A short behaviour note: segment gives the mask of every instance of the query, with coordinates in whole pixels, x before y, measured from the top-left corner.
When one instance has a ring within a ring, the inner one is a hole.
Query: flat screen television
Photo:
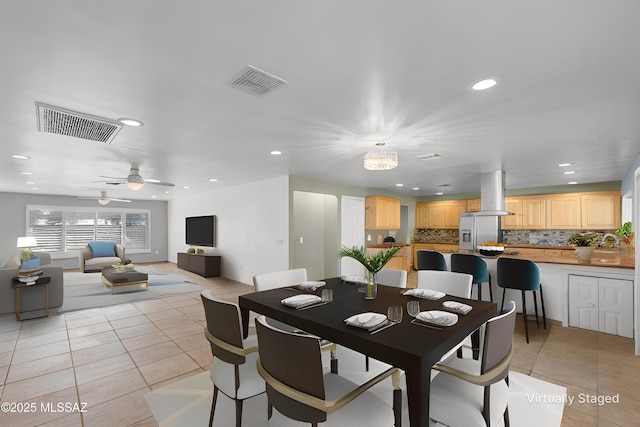
[[[189,245],[196,246],[215,247],[215,215],[206,216],[187,217],[185,227],[186,244]]]

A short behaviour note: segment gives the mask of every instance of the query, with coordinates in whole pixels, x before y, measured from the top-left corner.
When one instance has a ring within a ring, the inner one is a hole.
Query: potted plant
[[[387,263],[402,247],[400,246],[395,246],[371,256],[365,255],[364,248],[351,247],[353,248],[342,247],[339,253],[339,257],[349,257],[354,259],[364,266],[368,273],[365,297],[367,299],[374,299],[377,294],[377,279],[376,275]]]
[[[632,227],[632,222],[627,222],[614,232],[616,236],[620,237],[620,242],[630,246],[634,246],[634,233]]]
[[[578,261],[590,262],[591,256],[594,249],[599,245],[600,241],[600,237],[595,233],[589,232],[584,233],[577,233],[571,236],[568,240],[568,244],[572,246],[576,246],[575,250],[578,257]]]

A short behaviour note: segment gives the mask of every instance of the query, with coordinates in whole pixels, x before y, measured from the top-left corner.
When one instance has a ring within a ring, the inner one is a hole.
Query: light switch
[[[302,244],[304,243],[303,238],[301,235],[299,238],[299,243]]]

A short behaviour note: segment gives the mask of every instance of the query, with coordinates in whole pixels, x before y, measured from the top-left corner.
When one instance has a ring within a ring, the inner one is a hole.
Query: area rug
[[[145,398],[157,423],[162,427],[208,425],[213,388],[208,371],[175,382],[145,394]],[[566,395],[566,388],[515,372],[510,372],[510,397],[509,404],[510,422],[512,427],[527,427],[531,426],[560,427],[564,408],[563,402]],[[387,365],[370,359],[370,372],[364,372],[364,356],[338,345],[338,354],[340,366],[340,374],[356,382],[364,382],[368,378],[386,369]],[[267,399],[264,394],[244,401],[242,425],[246,427],[266,426]],[[220,392],[218,399],[213,426],[229,426],[235,424],[235,407],[233,401]],[[391,405],[392,391],[390,381],[384,381],[370,390]],[[403,426],[409,426],[406,393],[403,397]],[[401,384],[405,383],[403,377]]]
[[[101,282],[101,273],[64,272],[64,295],[63,304],[57,312],[61,313],[90,308],[100,307],[157,298],[190,292],[198,292],[202,290],[200,286],[185,281],[183,277],[179,275],[141,268],[137,270],[148,274],[148,289],[144,291],[126,292],[112,295],[110,289]]]

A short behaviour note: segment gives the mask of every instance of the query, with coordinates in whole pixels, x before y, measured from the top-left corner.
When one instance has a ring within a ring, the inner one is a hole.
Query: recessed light
[[[480,81],[472,85],[471,88],[476,91],[480,91],[488,89],[496,85],[497,83],[498,82],[494,79],[487,79]]]
[[[436,195],[442,195],[445,193],[441,192],[437,192]]]
[[[15,159],[26,160],[30,159],[30,157],[25,155],[12,154],[14,155],[10,156]]]
[[[117,120],[124,125],[135,127],[138,127],[143,126],[143,122],[140,121],[135,119],[129,118],[122,118]]]
[[[40,188],[34,187],[32,187],[31,190],[37,190]]]
[[[398,187],[403,187],[403,184],[399,183],[394,185]]]
[[[574,185],[578,183],[576,181],[572,181],[567,183],[570,185]]]
[[[28,185],[35,185],[35,184],[34,182],[26,181],[25,184]]]
[[[151,198],[154,199],[158,197],[156,195],[152,195]]]
[[[421,188],[417,187],[413,187],[412,190],[418,190]]]
[[[282,153],[281,151],[273,150],[275,151],[271,151],[270,154],[275,156],[283,154]]]
[[[170,194],[170,191],[165,191],[165,194]]]
[[[557,165],[559,167],[565,167],[573,165],[575,163],[562,163]]]
[[[574,174],[577,172],[573,171],[566,171],[564,172],[563,173],[563,174],[568,175]]]
[[[216,178],[209,178],[209,180],[207,181],[212,182],[216,182],[219,180]]]
[[[22,171],[21,170],[20,174],[25,175],[30,175],[34,174],[32,172]]]
[[[190,189],[190,186],[185,186],[182,188],[186,189]]]

